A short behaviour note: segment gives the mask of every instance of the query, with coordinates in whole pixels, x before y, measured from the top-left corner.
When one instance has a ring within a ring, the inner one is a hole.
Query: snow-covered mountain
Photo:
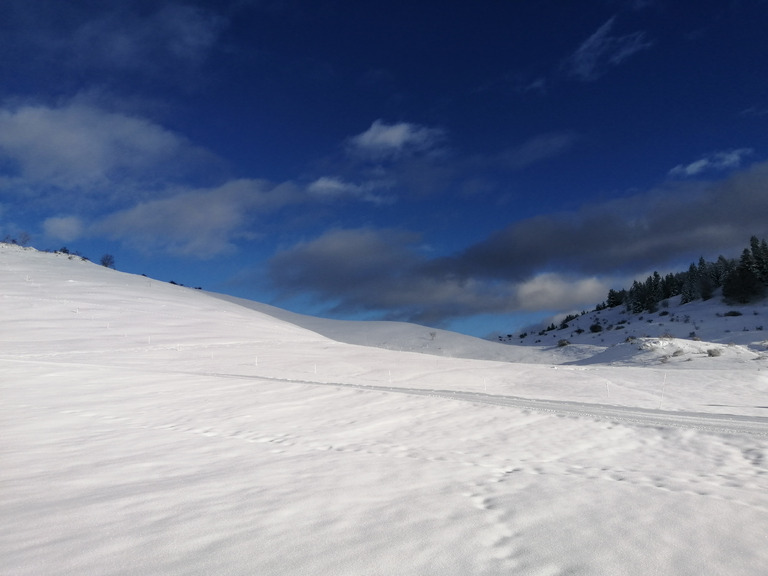
[[[526,345],[501,344],[413,325],[322,320],[111,270],[77,258],[0,244],[0,574],[13,576],[65,574],[329,574],[478,575],[517,574],[763,574],[768,559],[764,536],[768,529],[768,365],[762,321],[765,305],[740,308],[741,317],[715,302],[670,306],[636,321],[615,309],[578,318],[565,330],[526,337]]]

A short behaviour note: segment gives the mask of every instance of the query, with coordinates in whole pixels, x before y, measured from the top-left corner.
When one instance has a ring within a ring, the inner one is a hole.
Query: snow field
[[[0,573],[14,576],[61,574],[288,574],[385,575],[762,574],[768,562],[768,437],[764,434],[714,434],[676,424],[660,427],[594,417],[484,404],[482,398],[510,396],[598,403],[627,407],[731,414],[763,422],[768,385],[760,360],[725,359],[730,370],[700,361],[677,365],[546,364],[554,351],[542,348],[540,363],[514,363],[399,352],[337,342],[301,327],[202,293],[34,251],[0,249],[0,313],[4,326],[0,356]],[[478,403],[445,397],[450,391],[478,393]],[[441,397],[405,394],[396,389],[440,390]]]

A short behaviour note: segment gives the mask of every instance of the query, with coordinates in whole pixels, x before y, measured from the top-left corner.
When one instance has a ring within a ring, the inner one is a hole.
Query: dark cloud
[[[431,259],[420,248],[418,236],[402,231],[366,229],[332,231],[283,251],[270,262],[269,273],[273,285],[288,296],[310,293],[337,313],[374,312],[393,318],[433,324],[476,314],[503,313],[526,310],[566,311],[595,304],[603,299],[609,287],[629,283],[633,277],[704,255],[713,259],[721,251],[733,257],[747,244],[750,235],[768,236],[768,161],[716,183],[675,183],[648,193],[585,207],[577,212],[540,216],[511,224],[453,257]]]
[[[768,231],[768,163],[762,163],[717,183],[672,184],[645,194],[585,207],[579,212],[539,216],[512,224],[456,256],[432,263],[438,273],[446,269],[464,276],[521,280],[540,270],[567,271],[580,274],[605,274],[620,271],[631,272],[675,262],[694,254],[741,248],[751,234],[765,235]]]
[[[301,243],[276,255],[269,264],[269,276],[273,286],[286,298],[310,294],[329,308],[330,313],[343,315],[367,312],[390,319],[437,325],[452,319],[482,314],[497,314],[525,310],[572,308],[601,300],[608,289],[607,281],[594,278],[576,278],[553,273],[534,275],[522,282],[512,282],[483,278],[462,277],[446,270],[437,271],[419,245],[417,235],[398,230],[355,229],[351,230],[332,230],[313,240]]]
[[[449,275],[436,276],[427,270],[425,253],[419,248],[419,235],[401,230],[354,229],[350,230],[332,230],[311,241],[301,243],[276,255],[269,264],[269,275],[273,284],[286,297],[311,293],[320,301],[330,305],[334,313],[376,312],[390,319],[406,320],[436,324],[450,317],[457,317],[496,310],[503,306],[504,294],[490,285],[480,286],[470,279],[453,278]]]

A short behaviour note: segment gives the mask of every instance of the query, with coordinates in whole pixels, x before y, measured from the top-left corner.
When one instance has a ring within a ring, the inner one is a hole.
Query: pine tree
[[[700,294],[699,291],[700,285],[699,287],[698,268],[691,262],[688,272],[685,275],[681,290],[681,304],[685,304],[693,301],[699,298]]]
[[[729,275],[724,284],[723,289],[723,295],[726,299],[741,303],[748,303],[753,299],[762,295],[766,289],[766,284],[761,281],[757,273],[758,267],[750,249],[744,249],[736,269]]]
[[[698,281],[698,290],[700,298],[705,301],[711,299],[713,295],[714,288],[709,266],[702,256],[701,256],[697,267]]]
[[[644,285],[639,282],[640,281],[635,280],[628,292],[626,303],[628,311],[635,314],[640,313],[645,309],[645,298],[644,291],[645,293]]]
[[[751,249],[753,272],[760,281],[768,284],[768,245],[765,240],[759,241],[756,236],[752,236],[750,240],[750,245]]]
[[[735,263],[731,260],[726,259],[724,256],[720,255],[712,267],[713,272],[712,275],[716,287],[721,287],[728,275],[732,272],[735,267]]]
[[[680,294],[680,283],[676,275],[669,273],[662,279],[661,284],[662,295],[663,299],[667,299]]]
[[[648,277],[646,281],[644,299],[644,309],[650,312],[655,312],[658,308],[659,302],[663,299],[663,295],[661,287],[661,275],[656,271],[654,271],[653,275]]]
[[[617,291],[610,288],[608,295],[606,303],[607,307],[612,308],[619,306],[624,303],[627,293],[624,289]]]

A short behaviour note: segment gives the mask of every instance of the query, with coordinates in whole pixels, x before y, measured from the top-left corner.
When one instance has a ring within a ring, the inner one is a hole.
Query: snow
[[[717,316],[719,304],[686,306],[702,340],[649,332],[626,344],[609,330],[561,349],[552,343],[521,346],[505,345],[400,323],[352,323],[315,319],[110,270],[79,259],[0,244],[0,525],[0,574],[19,576],[100,574],[367,575],[763,574],[768,561],[768,364],[759,331],[732,327],[732,346],[716,324],[754,318]]]

